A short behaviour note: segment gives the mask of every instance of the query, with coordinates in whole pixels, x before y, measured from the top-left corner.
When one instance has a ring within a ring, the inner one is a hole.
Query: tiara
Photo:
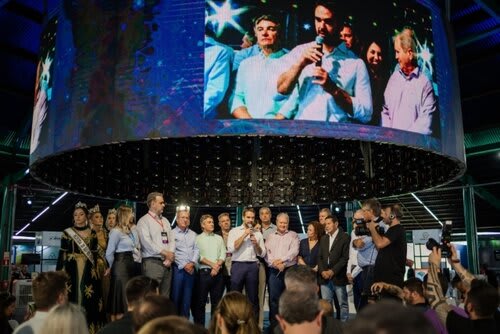
[[[100,213],[100,209],[98,204],[97,204],[89,210],[89,214]]]
[[[108,216],[112,214],[116,215],[117,214],[117,210],[113,208],[114,209],[109,209],[108,212]]]
[[[87,205],[84,203],[80,201],[77,204],[76,202],[75,209],[81,208],[86,209],[87,209]]]

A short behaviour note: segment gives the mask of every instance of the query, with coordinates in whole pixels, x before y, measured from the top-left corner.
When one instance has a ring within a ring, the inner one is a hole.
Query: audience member
[[[76,304],[66,303],[67,304],[58,305],[50,311],[40,331],[40,334],[89,334],[95,333],[96,329],[92,326],[88,327],[82,308]]]
[[[158,318],[148,322],[149,323],[145,324],[137,334],[201,334],[208,333],[206,329],[200,326],[194,324],[187,320],[185,317],[175,316],[172,315]]]
[[[0,334],[12,334],[14,329],[17,325],[17,321],[13,322],[11,319],[15,310],[15,306],[16,298],[8,292],[2,292],[0,295]]]
[[[421,312],[415,312],[415,310],[404,307],[402,304],[392,301],[382,301],[382,302],[368,305],[358,314],[355,319],[347,324],[344,333],[349,334],[401,334],[435,334],[434,329]]]
[[[257,325],[256,319],[254,315],[253,306],[244,295],[236,291],[232,291],[224,295],[216,309],[215,315],[212,319],[208,333],[215,334],[259,334],[261,333]]]
[[[68,293],[66,283],[68,279],[68,275],[63,271],[53,271],[49,272],[41,272],[36,278],[32,280],[32,290],[33,300],[35,304],[36,311],[33,317],[16,328],[13,334],[38,334],[47,318],[50,310],[55,306],[67,303],[68,299]]]
[[[135,333],[139,332],[142,327],[151,320],[165,316],[176,315],[177,311],[174,304],[171,300],[166,297],[162,295],[146,295],[143,299],[132,311],[133,326]]]
[[[477,279],[461,265],[455,246],[448,243],[451,252],[451,256],[448,260],[452,267],[461,278],[467,291],[465,295],[465,302],[464,306],[465,310],[469,316],[468,318],[459,315],[452,306],[447,304],[439,280],[438,274],[441,264],[441,248],[434,247],[432,251],[429,255],[429,267],[427,287],[427,295],[432,308],[434,308],[450,334],[463,333],[498,333],[500,328],[494,317],[500,302],[499,291],[486,282]]]
[[[277,319],[284,334],[291,334],[296,333],[300,334],[304,333],[313,334],[320,334],[322,330],[322,311],[321,311],[317,294],[312,291],[303,290],[299,292],[295,291],[285,291],[281,296],[279,302],[279,312]]]
[[[132,312],[144,299],[148,295],[159,295],[159,284],[157,281],[146,276],[136,276],[128,281],[125,288],[126,301],[127,305],[127,310],[121,319],[109,323],[98,332],[98,334],[113,334],[117,333],[124,334],[133,334],[133,325]]]

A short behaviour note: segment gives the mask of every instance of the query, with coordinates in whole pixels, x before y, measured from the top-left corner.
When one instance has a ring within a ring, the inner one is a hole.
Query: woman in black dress
[[[324,228],[318,221],[313,221],[308,224],[307,231],[307,238],[301,240],[299,248],[298,263],[300,265],[306,265],[313,269],[316,273],[318,269],[317,263],[318,259],[319,247],[319,240],[324,233]]]

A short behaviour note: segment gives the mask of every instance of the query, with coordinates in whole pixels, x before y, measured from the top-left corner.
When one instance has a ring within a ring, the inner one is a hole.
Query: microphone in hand
[[[322,36],[317,36],[315,40],[317,47],[318,51],[322,52],[324,39]],[[320,58],[317,62],[316,60],[315,66],[321,66],[322,64],[322,59]]]

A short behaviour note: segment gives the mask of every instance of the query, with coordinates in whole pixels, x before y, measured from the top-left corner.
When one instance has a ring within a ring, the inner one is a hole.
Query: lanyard
[[[148,213],[161,227],[163,232],[164,229],[164,226],[162,221],[160,220],[159,220],[149,212]]]

